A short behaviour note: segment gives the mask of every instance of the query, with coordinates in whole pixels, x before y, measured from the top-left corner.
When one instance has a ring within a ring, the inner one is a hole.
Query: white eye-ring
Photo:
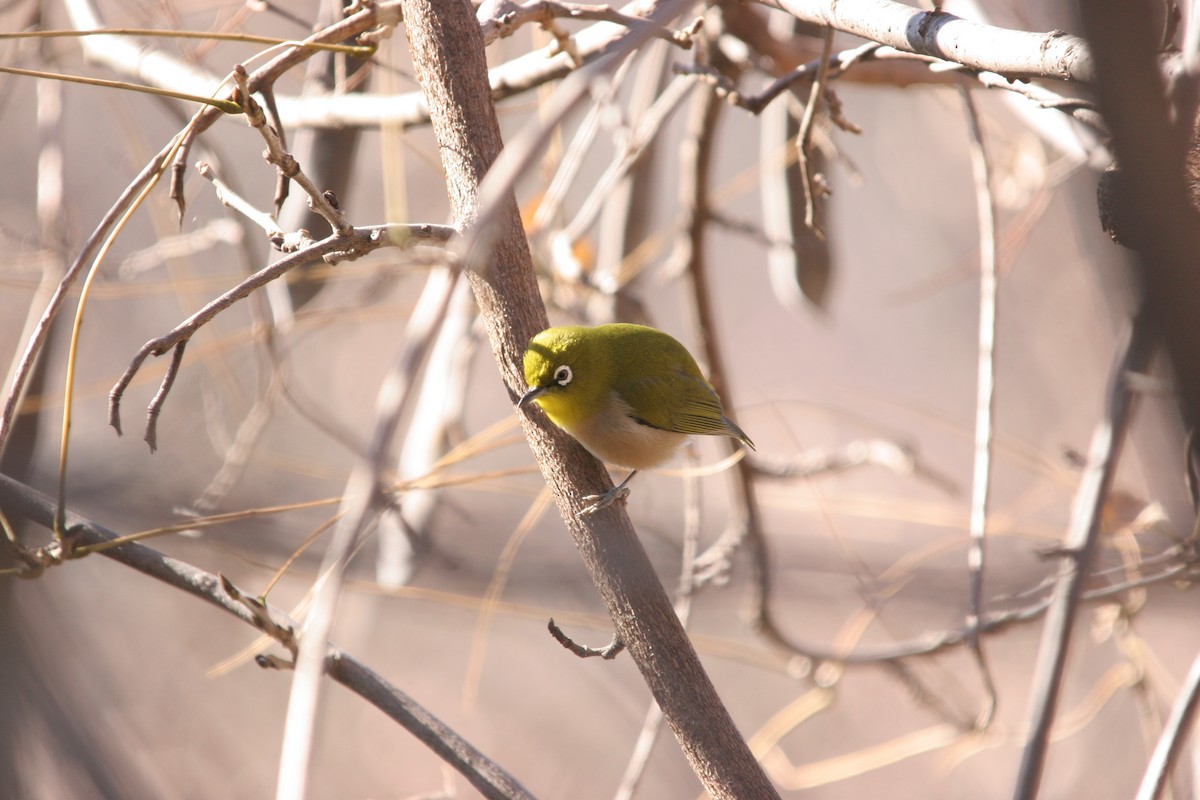
[[[555,369],[554,376],[555,383],[560,386],[566,386],[573,380],[573,372],[569,366],[565,365],[561,365]]]

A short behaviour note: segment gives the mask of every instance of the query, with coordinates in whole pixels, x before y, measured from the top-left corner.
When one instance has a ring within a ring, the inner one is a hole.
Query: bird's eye
[[[560,386],[566,386],[573,380],[573,373],[570,367],[562,364],[561,366],[557,367],[554,373],[554,379],[556,384]]]

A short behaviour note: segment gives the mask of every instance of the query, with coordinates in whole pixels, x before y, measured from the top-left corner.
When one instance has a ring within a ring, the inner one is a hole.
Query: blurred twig
[[[983,613],[983,588],[986,569],[987,530],[991,484],[991,462],[994,432],[995,347],[997,306],[997,258],[996,211],[991,189],[991,171],[978,113],[968,87],[960,87],[969,128],[971,161],[974,174],[979,225],[980,270],[977,389],[975,423],[973,481],[971,499],[969,530],[971,545],[968,555],[969,578],[968,629],[973,632],[968,640],[984,685],[986,699],[978,721],[980,729],[988,727],[995,713],[997,698],[995,687],[977,630]]]
[[[1200,706],[1200,656],[1196,657],[1176,699],[1174,707],[1152,756],[1135,800],[1156,800],[1161,797],[1174,766],[1182,752],[1190,733],[1196,735],[1192,729],[1197,710]]]
[[[473,710],[478,695],[487,649],[487,639],[490,633],[494,614],[505,588],[512,565],[525,539],[539,521],[543,518],[553,499],[548,489],[543,488],[527,510],[524,516],[508,539],[499,557],[485,593],[481,600],[474,633],[471,653],[468,659],[466,673],[463,680],[463,706],[468,711]]]
[[[110,392],[109,409],[109,423],[121,433],[120,405],[124,392],[148,356],[161,356],[171,350],[179,351],[198,330],[223,311],[259,288],[298,266],[323,261],[333,264],[343,260],[357,258],[379,248],[394,244],[392,233],[396,225],[378,225],[350,229],[346,235],[336,233],[266,267],[207,304],[167,334],[148,341],[134,356],[129,366]],[[406,243],[423,241],[446,242],[454,231],[446,226],[417,224],[403,227],[407,229]],[[146,439],[153,450],[156,445],[155,419],[151,415],[146,431]],[[169,389],[169,381],[165,379],[159,395]],[[161,407],[160,399],[150,410]]]
[[[1116,357],[1111,373],[1104,416],[1095,429],[1086,467],[1076,495],[1059,571],[1056,590],[1047,613],[1039,659],[1034,674],[1030,705],[1030,735],[1024,749],[1015,796],[1030,799],[1036,795],[1044,763],[1051,728],[1057,707],[1067,652],[1075,618],[1097,546],[1102,522],[1102,508],[1111,486],[1120,451],[1131,416],[1134,394],[1129,385],[1128,376],[1145,370],[1153,350],[1153,340],[1148,317],[1143,312],[1135,319],[1129,336]]]
[[[411,390],[450,302],[457,279],[446,282],[441,297],[422,305],[409,321],[408,334],[396,364],[378,391],[373,429],[361,461],[355,466],[348,480],[339,520],[316,584],[313,604],[301,633],[285,726],[277,789],[277,800],[302,800],[306,793],[308,772],[315,730],[317,705],[326,652],[347,567],[358,543],[381,507],[382,481],[391,444],[400,419],[412,394]]]

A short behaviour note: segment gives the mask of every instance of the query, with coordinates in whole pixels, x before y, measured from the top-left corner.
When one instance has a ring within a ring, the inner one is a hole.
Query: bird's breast
[[[590,415],[573,420],[567,424],[554,420],[589,450],[592,454],[609,463],[637,470],[648,469],[661,465],[670,459],[687,438],[686,434],[663,430],[640,423],[635,419],[630,405],[614,392],[600,410]]]

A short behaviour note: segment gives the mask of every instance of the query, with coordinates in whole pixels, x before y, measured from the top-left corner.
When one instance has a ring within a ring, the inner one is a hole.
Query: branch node
[[[218,573],[218,578],[224,591],[233,599],[245,607],[250,613],[255,626],[287,648],[294,658],[298,648],[294,629],[289,625],[281,625],[272,618],[268,607],[262,598],[248,596],[239,589],[223,574]],[[269,666],[279,669],[284,662],[265,665],[259,660],[259,666]],[[259,659],[266,658],[259,655]]]
[[[564,633],[551,618],[548,622],[548,629],[553,638],[565,648],[580,658],[599,657],[605,660],[613,660],[625,647],[625,643],[620,639],[619,634],[614,633],[612,640],[608,645],[602,648],[591,648],[577,643]]]

